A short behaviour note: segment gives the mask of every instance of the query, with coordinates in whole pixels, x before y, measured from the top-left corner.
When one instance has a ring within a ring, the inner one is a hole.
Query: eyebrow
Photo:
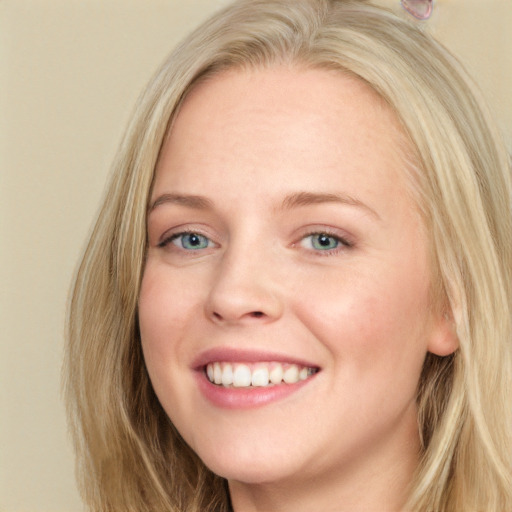
[[[148,209],[148,213],[150,213],[161,205],[169,203],[184,206],[189,208],[202,210],[213,209],[213,202],[207,198],[202,196],[167,193],[159,196],[151,203]]]
[[[324,193],[298,192],[286,196],[277,210],[288,210],[301,207],[327,203],[334,203],[356,207],[363,209],[379,220],[381,216],[372,208],[358,199],[343,193]],[[193,209],[201,210],[214,209],[214,202],[204,196],[194,195],[169,193],[165,193],[156,198],[150,205],[147,212],[150,213],[163,204],[174,204],[187,207]]]
[[[377,219],[381,218],[379,214],[372,208],[358,199],[343,193],[321,193],[299,192],[287,196],[283,201],[281,205],[281,209],[291,209],[304,206],[327,203],[336,203],[361,208],[365,210]]]

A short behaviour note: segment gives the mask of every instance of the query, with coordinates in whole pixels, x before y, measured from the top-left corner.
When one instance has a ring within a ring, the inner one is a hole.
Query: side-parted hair
[[[200,26],[169,56],[142,94],[114,162],[112,179],[76,277],[70,305],[67,350],[64,371],[67,406],[77,454],[78,475],[83,499],[91,510],[134,512],[218,512],[231,510],[225,481],[208,470],[180,436],[161,407],[152,388],[143,359],[137,316],[137,305],[147,246],[146,217],[156,164],[162,144],[185,97],[198,82],[229,69],[261,69],[276,65],[335,70],[358,78],[373,88],[396,113],[411,149],[405,165],[430,237],[436,302],[451,313],[460,348],[449,357],[427,355],[418,389],[419,430],[423,451],[406,510],[421,512],[503,512],[512,510],[512,190],[510,160],[500,134],[480,99],[480,94],[454,57],[416,25],[364,0],[246,0],[233,3]]]

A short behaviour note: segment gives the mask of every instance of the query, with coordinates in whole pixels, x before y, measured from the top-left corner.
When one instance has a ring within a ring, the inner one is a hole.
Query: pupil
[[[326,235],[320,235],[319,240],[320,245],[325,247],[330,245],[330,237],[329,237]]]
[[[190,235],[189,237],[189,241],[190,245],[194,246],[198,246],[200,243],[199,237],[196,235]]]

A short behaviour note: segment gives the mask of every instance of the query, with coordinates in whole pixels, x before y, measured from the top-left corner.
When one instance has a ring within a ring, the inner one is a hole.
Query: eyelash
[[[325,256],[334,255],[353,247],[354,245],[351,241],[328,230],[318,230],[316,231],[312,231],[302,236],[298,242],[293,244],[293,247],[300,245],[306,240],[311,237],[318,236],[324,236],[331,239],[334,239],[338,244],[337,246],[331,249],[327,249],[323,250],[319,249],[306,249],[320,256]],[[187,230],[172,234],[157,244],[159,248],[164,248],[181,237],[188,235],[196,235],[209,241],[212,242],[208,236],[202,234],[198,231],[192,230]],[[194,249],[177,248],[180,250],[187,252],[194,252]],[[207,248],[196,250],[199,251]]]

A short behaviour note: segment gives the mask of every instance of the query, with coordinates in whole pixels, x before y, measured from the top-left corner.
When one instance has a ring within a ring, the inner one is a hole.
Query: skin
[[[420,452],[415,401],[418,380],[427,350],[444,356],[457,348],[447,321],[430,303],[431,276],[428,238],[409,189],[400,147],[401,135],[397,119],[383,101],[363,83],[336,72],[277,67],[263,70],[225,72],[196,87],[184,102],[159,159],[148,221],[149,247],[140,296],[139,315],[144,356],[156,394],[179,432],[212,471],[228,479],[234,511],[400,511]],[[215,406],[199,391],[192,361],[204,350],[219,347],[263,350],[302,358],[320,368],[320,372],[296,392],[276,402],[249,409],[227,409]],[[184,248],[179,234],[186,229],[202,235],[206,243],[202,250]],[[310,233],[328,233],[335,250],[314,246]],[[199,195],[208,203],[165,200],[164,194]],[[303,192],[318,194],[313,202],[310,196],[283,203],[286,197]],[[324,194],[339,194],[338,201]]]

